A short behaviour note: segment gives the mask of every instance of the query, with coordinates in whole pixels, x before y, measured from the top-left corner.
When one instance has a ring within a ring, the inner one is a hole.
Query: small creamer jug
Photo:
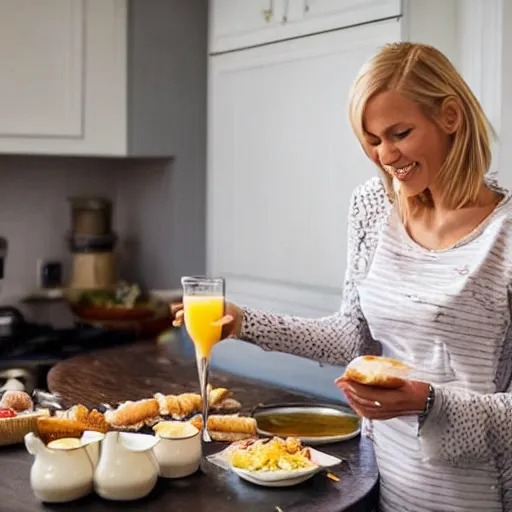
[[[100,458],[94,474],[94,490],[102,497],[106,499],[123,501],[139,499],[149,494],[156,484],[158,477],[158,467],[152,451],[153,447],[159,442],[159,438],[146,434],[118,432],[108,432],[102,442]]]

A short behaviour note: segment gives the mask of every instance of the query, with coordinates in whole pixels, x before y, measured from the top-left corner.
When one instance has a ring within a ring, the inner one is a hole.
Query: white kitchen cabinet
[[[85,14],[83,1],[71,2],[64,0],[49,0],[42,2],[31,0],[0,0],[0,66],[2,70],[0,102],[0,137],[47,137],[75,137],[81,134],[82,86],[84,24]],[[43,93],[45,101],[40,101]]]
[[[210,53],[217,53],[264,44],[364,23],[394,17],[401,15],[401,0],[247,0],[242,2],[238,0],[210,0]]]
[[[130,0],[0,0],[0,153],[120,156],[168,156],[174,154],[173,135],[181,128],[178,124],[179,114],[187,105],[183,98],[186,89],[204,87],[204,75],[199,78],[203,83],[192,83],[187,75],[188,67],[183,63],[188,53],[179,47],[196,46],[200,36],[195,34],[189,21],[183,19],[189,7],[182,7],[183,0],[154,0],[147,2]]]
[[[209,273],[227,276],[229,298],[239,303],[300,314],[315,315],[338,309],[346,262],[346,234],[349,197],[356,186],[375,174],[374,167],[363,153],[349,126],[347,115],[347,99],[350,85],[363,63],[384,44],[401,39],[401,21],[395,19],[210,57],[208,149],[208,267]]]
[[[280,0],[210,0],[209,5],[210,29],[210,38],[209,49],[210,53],[214,53],[256,45],[271,41],[275,41],[283,38],[281,25],[284,14],[284,3]]]

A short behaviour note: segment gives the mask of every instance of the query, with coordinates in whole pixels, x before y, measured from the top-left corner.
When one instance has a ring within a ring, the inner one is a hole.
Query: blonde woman
[[[380,509],[384,512],[471,512],[512,511],[512,338],[511,315],[512,249],[512,203],[509,193],[485,177],[491,163],[490,136],[492,131],[476,98],[447,58],[431,46],[399,42],[385,47],[361,70],[350,93],[350,121],[360,143],[381,174],[355,190],[350,206],[348,265],[340,313],[323,319],[302,319],[229,306],[228,313],[235,319],[225,328],[225,335],[251,341],[268,350],[287,352],[335,364],[345,364],[360,354],[384,352],[416,367],[418,377],[397,390],[383,390],[340,380],[336,382],[358,414],[366,419],[367,433],[373,439],[381,480]]]

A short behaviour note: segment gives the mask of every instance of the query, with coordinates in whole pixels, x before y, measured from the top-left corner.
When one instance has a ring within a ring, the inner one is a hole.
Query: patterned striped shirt
[[[254,342],[264,349],[292,353],[333,364],[345,364],[360,354],[384,353],[415,366],[415,378],[430,382],[437,392],[434,407],[420,431],[416,416],[367,422],[365,432],[373,439],[381,481],[381,511],[386,512],[474,512],[512,511],[512,329],[511,325],[512,281],[512,201],[508,192],[492,214],[472,232],[449,249],[432,251],[422,248],[411,239],[387,198],[381,179],[374,178],[354,191],[349,212],[348,263],[340,312],[317,320],[265,313],[245,307],[241,338]]]

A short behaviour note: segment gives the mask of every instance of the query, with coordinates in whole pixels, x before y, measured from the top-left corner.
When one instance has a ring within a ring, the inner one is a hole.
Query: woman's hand
[[[421,413],[424,409],[429,391],[429,385],[423,382],[407,380],[402,387],[394,389],[381,388],[358,384],[340,377],[335,382],[337,387],[344,392],[351,406],[358,415],[362,417],[374,420],[385,420],[401,416],[414,415]]]
[[[241,309],[233,304],[226,301],[225,306],[225,314],[218,322],[222,327],[222,332],[221,336],[223,340],[230,337],[239,337],[241,330],[243,318],[243,313]],[[170,305],[170,309],[173,320],[172,324],[176,327],[181,327],[184,322],[184,312],[182,303],[174,303]]]

